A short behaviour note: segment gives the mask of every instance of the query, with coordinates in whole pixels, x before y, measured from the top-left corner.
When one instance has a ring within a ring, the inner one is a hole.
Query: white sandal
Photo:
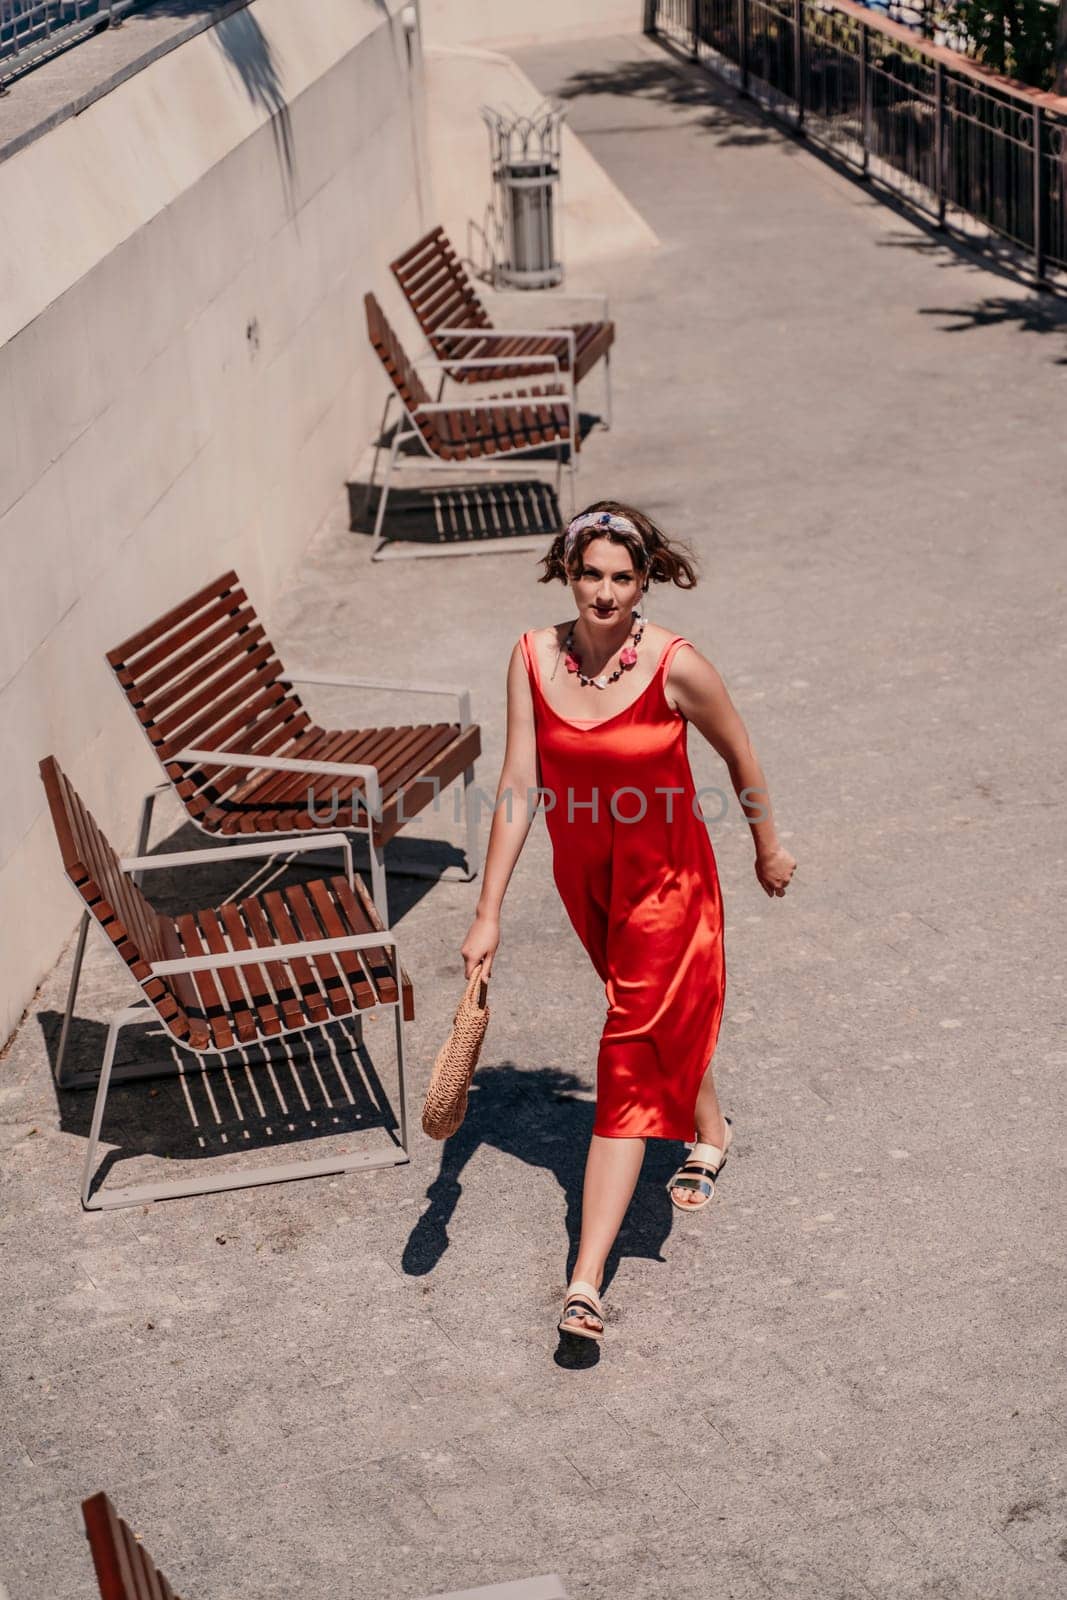
[[[716,1180],[726,1163],[727,1155],[733,1140],[733,1124],[729,1117],[723,1116],[726,1131],[723,1148],[697,1141],[685,1161],[666,1186],[673,1205],[680,1211],[694,1212],[704,1208],[714,1196]],[[704,1197],[698,1202],[679,1202],[674,1195],[675,1188],[699,1192]]]
[[[598,1292],[592,1284],[583,1280],[574,1280],[568,1288],[558,1329],[560,1333],[598,1340],[603,1339],[604,1329],[603,1311]],[[581,1318],[593,1318],[601,1323],[597,1330],[581,1325]]]

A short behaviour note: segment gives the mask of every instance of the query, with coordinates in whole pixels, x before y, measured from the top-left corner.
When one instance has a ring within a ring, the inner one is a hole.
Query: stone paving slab
[[[88,1216],[76,1204],[89,1101],[53,1093],[48,1072],[71,952],[43,987],[0,1067],[0,1578],[12,1600],[75,1600],[91,1587],[77,1502],[105,1487],[189,1600],[415,1596],[553,1570],[577,1597],[1024,1600],[1062,1594],[1067,1580],[1064,1476],[1062,1026],[1058,873],[1063,854],[1061,723],[1064,332],[1050,305],[885,207],[646,40],[579,41],[522,55],[540,86],[567,94],[572,123],[664,241],[662,251],[604,269],[618,326],[615,431],[594,430],[583,453],[581,496],[630,496],[696,547],[705,575],[695,594],[654,594],[650,614],[694,639],[722,671],[768,772],[782,833],[801,863],[791,894],[772,905],[758,888],[737,807],[712,832],[726,898],[728,997],[717,1070],[738,1143],[711,1214],[676,1219],[662,1189],[679,1147],[654,1143],[606,1285],[607,1337],[597,1364],[558,1366],[553,1331],[577,1219],[603,997],[555,895],[544,827],[534,829],[508,895],[487,1047],[464,1129],[444,1150],[415,1134],[410,1167]],[[287,659],[312,667],[470,682],[485,736],[480,785],[492,791],[503,750],[504,665],[521,630],[567,614],[527,553],[373,566],[341,500],[271,622]],[[460,986],[459,952],[478,886],[395,878],[391,903],[418,998],[410,1042],[415,1107]],[[188,1136],[173,1096],[125,1090],[109,1128],[119,1181]],[[91,1063],[105,1019],[129,994],[108,952],[92,948],[79,1004],[78,1059]],[[694,738],[698,782],[726,786],[720,761]],[[456,845],[462,833],[445,812],[412,833]],[[189,843],[176,809],[161,808],[160,841]],[[160,873],[152,889],[171,907],[193,887]],[[230,884],[221,872],[196,885],[205,902]]]

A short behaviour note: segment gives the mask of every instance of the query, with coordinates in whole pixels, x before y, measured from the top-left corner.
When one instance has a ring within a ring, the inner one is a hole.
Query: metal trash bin
[[[563,282],[563,268],[557,252],[557,230],[555,220],[555,190],[559,182],[561,127],[566,111],[558,102],[545,101],[528,116],[483,106],[481,112],[490,136],[497,242],[501,254],[494,250],[494,281],[515,287],[533,289],[555,286]]]

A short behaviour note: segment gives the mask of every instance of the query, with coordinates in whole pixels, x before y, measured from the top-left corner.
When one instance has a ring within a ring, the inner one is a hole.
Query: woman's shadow
[[[401,1264],[408,1275],[421,1276],[432,1272],[449,1246],[448,1227],[462,1195],[461,1174],[479,1147],[485,1143],[527,1164],[551,1171],[565,1194],[568,1241],[567,1277],[569,1281],[577,1254],[580,1229],[582,1182],[596,1107],[581,1095],[587,1086],[570,1071],[553,1068],[521,1069],[507,1062],[480,1070],[471,1089],[467,1115],[459,1130],[442,1147],[440,1170],[426,1192],[430,1205],[418,1220],[405,1246]],[[610,1284],[622,1256],[664,1261],[662,1247],[671,1229],[671,1207],[664,1187],[680,1160],[671,1140],[648,1140],[645,1160],[634,1198],[606,1264],[604,1288]],[[593,1345],[593,1341],[571,1339],[568,1344]]]

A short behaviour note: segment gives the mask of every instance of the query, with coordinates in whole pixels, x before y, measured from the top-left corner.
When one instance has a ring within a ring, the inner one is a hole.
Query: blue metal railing
[[[46,56],[121,19],[139,0],[0,0],[0,86]]]

